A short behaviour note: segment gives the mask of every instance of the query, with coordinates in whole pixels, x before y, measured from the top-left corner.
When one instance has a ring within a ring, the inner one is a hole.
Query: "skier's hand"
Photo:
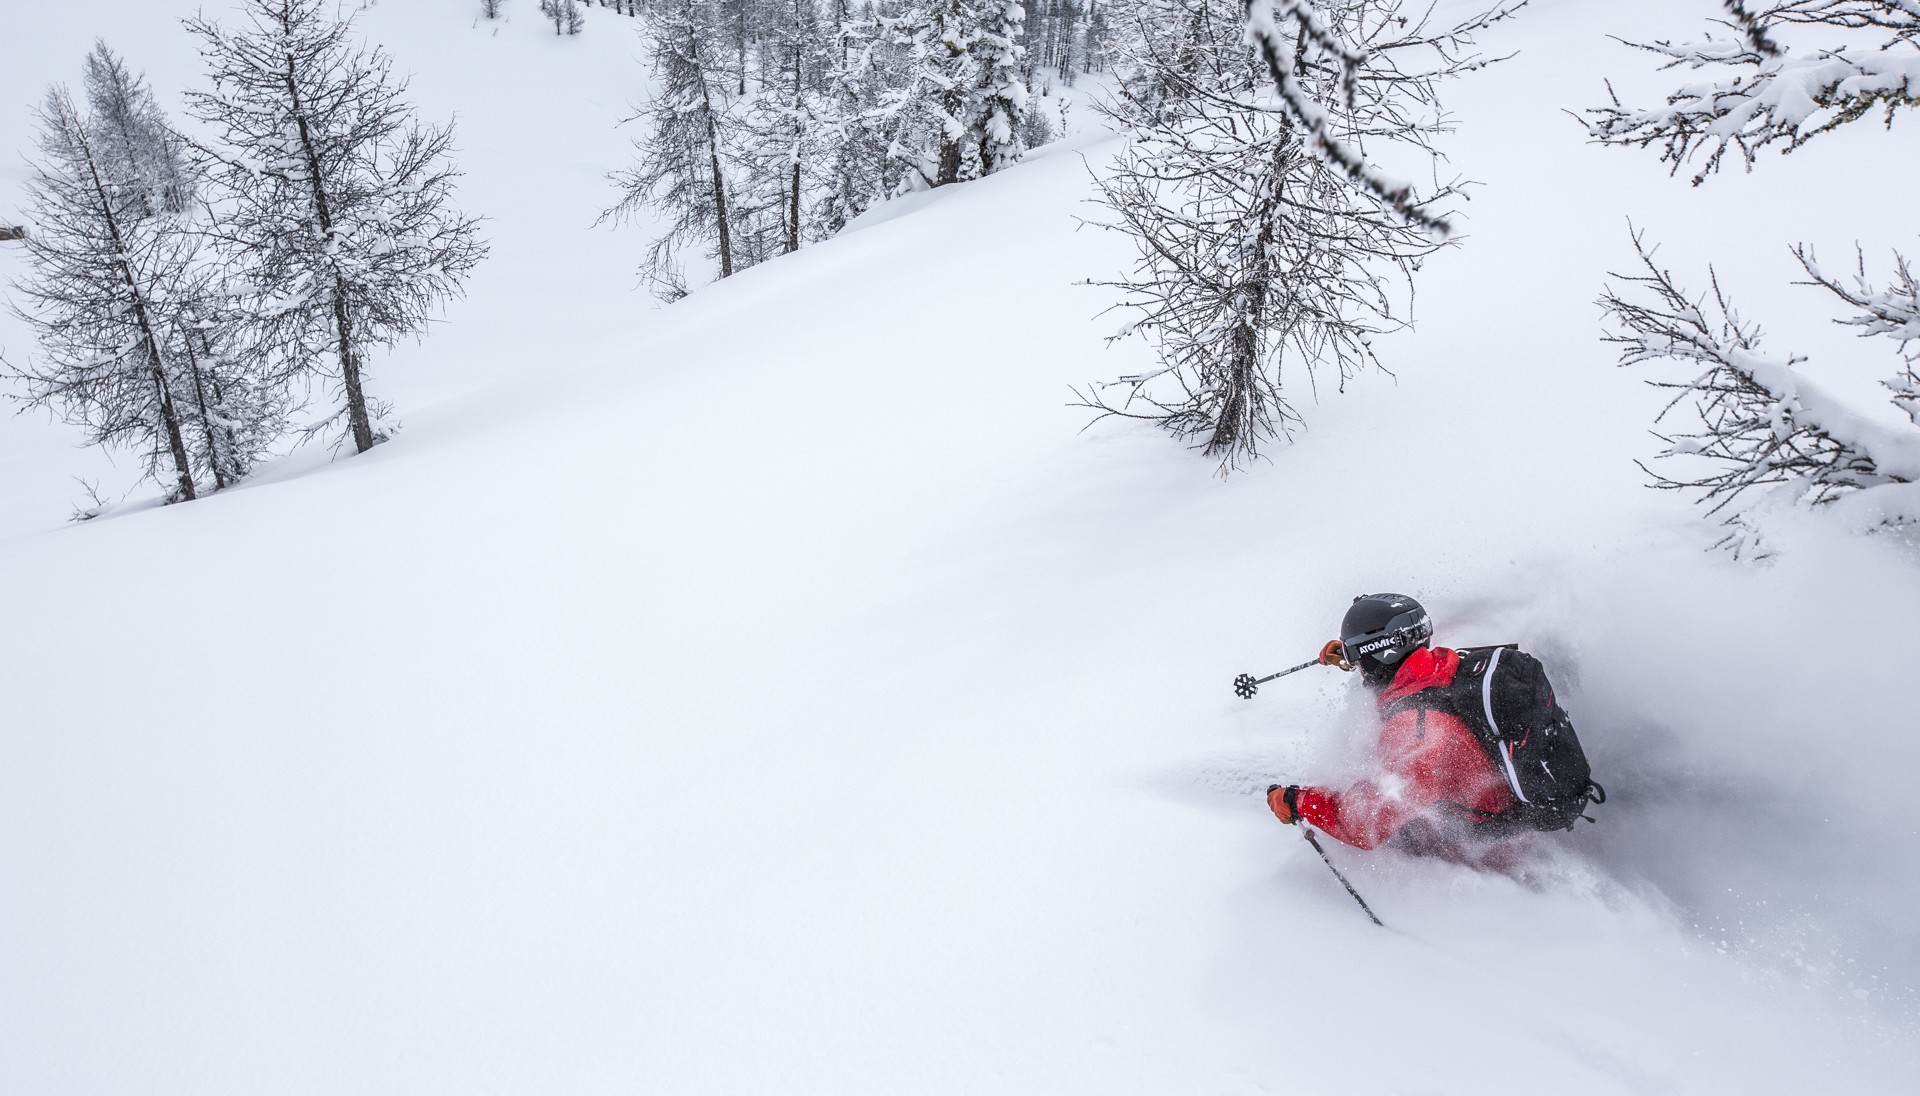
[[[1319,652],[1319,662],[1323,665],[1336,666],[1343,670],[1350,670],[1354,667],[1345,658],[1344,647],[1340,640],[1329,640]]]
[[[1268,788],[1267,799],[1270,809],[1282,823],[1295,824],[1301,821],[1294,805],[1299,790],[1298,786],[1289,786],[1273,785]]]

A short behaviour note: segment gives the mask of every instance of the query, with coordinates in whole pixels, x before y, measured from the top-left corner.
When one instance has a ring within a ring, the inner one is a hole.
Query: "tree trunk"
[[[222,452],[223,458],[226,462],[226,473],[230,482],[237,482],[246,475],[247,469],[240,459],[238,439],[231,424],[224,421],[219,429],[224,445]],[[211,340],[203,330],[199,333],[200,343],[200,358],[211,361],[215,356]],[[211,381],[214,406],[226,408],[226,396],[216,375]]]
[[[1234,328],[1230,336],[1231,348],[1222,395],[1214,414],[1214,429],[1203,450],[1204,455],[1216,457],[1236,452],[1250,427],[1255,372],[1259,359],[1259,337],[1257,329],[1243,318]]]
[[[1089,0],[1086,11],[1087,36],[1081,54],[1082,59],[1081,64],[1083,72],[1090,74],[1093,70],[1093,48],[1094,43],[1093,32],[1095,20],[1097,16],[1097,0]]]
[[[964,155],[963,136],[956,138],[948,128],[949,124],[960,122],[965,112],[968,89],[950,86],[939,92],[936,100],[938,108],[944,117],[940,130],[937,163],[932,185],[936,187],[959,181]],[[942,3],[935,8],[930,33],[936,41],[942,43],[945,51],[943,68],[950,77],[966,50],[957,46],[957,38],[964,29],[958,3]]]
[[[964,141],[949,136],[943,127],[939,151],[939,158],[934,186],[939,186],[959,182],[964,157]],[[965,109],[965,94],[951,92],[941,97],[941,108],[949,117],[958,118]]]
[[[791,253],[797,251],[800,245],[800,219],[801,165],[797,156],[791,168],[791,173],[788,198],[786,252]]]
[[[1276,290],[1271,260],[1278,219],[1285,197],[1280,188],[1287,177],[1290,162],[1298,151],[1298,140],[1283,140],[1274,151],[1272,169],[1274,191],[1256,206],[1248,219],[1258,219],[1259,230],[1248,246],[1250,251],[1240,281],[1245,299],[1231,335],[1232,349],[1222,406],[1216,417],[1216,428],[1203,453],[1217,457],[1246,447],[1251,440],[1259,397],[1255,389],[1261,363],[1265,315]]]
[[[349,421],[357,452],[362,454],[372,448],[375,443],[366,400],[362,388],[360,363],[351,335],[351,318],[348,311],[344,289],[336,282],[333,294],[333,310],[338,338],[338,349],[343,385],[347,400]]]
[[[155,390],[162,428],[166,436],[176,472],[178,487],[184,501],[192,501],[198,497],[191,470],[191,463],[185,448],[178,417],[165,373],[164,360],[158,341],[154,333],[144,297],[139,291],[126,260],[122,259],[120,265],[134,299],[134,309],[147,355],[148,365]],[[109,224],[117,246],[122,247],[118,230],[109,213]]]
[[[719,256],[721,267],[720,278],[730,277],[733,272],[733,262],[731,250],[730,216],[725,189],[725,183],[715,141],[713,123],[709,117],[710,155],[710,166],[715,198]]]
[[[128,248],[113,210],[112,198],[100,176],[98,166],[90,145],[82,136],[82,146],[94,192],[114,244],[117,266],[128,291],[147,358],[147,364],[154,387],[161,428],[166,437],[176,471],[178,488],[184,501],[192,501],[198,496],[164,369],[164,360],[146,305],[145,295],[130,265]]]
[[[152,364],[151,371],[159,404],[162,421],[176,470],[178,488],[184,501],[191,501],[197,499],[197,493],[191,473],[190,461],[186,452],[176,412],[164,373],[157,361]]]
[[[1215,429],[1203,451],[1207,457],[1229,455],[1246,448],[1255,430],[1257,373],[1262,359],[1262,324],[1272,290],[1271,247],[1275,234],[1277,195],[1256,211],[1260,228],[1255,238],[1248,246],[1251,253],[1240,280],[1244,302],[1230,334],[1231,349],[1222,399],[1215,417]],[[1276,159],[1284,163],[1288,146],[1283,145]]]
[[[796,123],[794,138],[794,151],[790,174],[788,198],[786,252],[795,253],[800,247],[800,215],[802,172],[801,163],[803,134]],[[795,44],[792,69],[793,83],[792,101],[796,118],[804,104],[802,51],[797,39],[801,32],[796,1]]]
[[[737,15],[736,28],[737,34],[738,94],[744,96],[747,92],[746,76],[747,72],[747,29],[746,20],[748,0],[736,0],[736,9]]]
[[[217,440],[199,360],[193,351],[190,334],[183,342],[186,351],[188,368],[192,379],[196,402],[208,450],[208,458],[215,480],[217,491],[230,486],[223,464],[221,448]]]
[[[707,89],[704,65],[700,57],[698,40],[694,39],[690,43],[690,54],[701,74],[703,119],[707,135],[711,176],[716,213],[721,278],[729,277],[733,272],[733,259],[731,246],[730,213],[726,195],[725,180],[718,152],[719,139],[715,112]]]
[[[337,352],[348,406],[347,411],[357,453],[364,453],[374,446],[374,440],[361,382],[360,364],[352,341],[351,320],[343,287],[336,276],[332,291],[332,309],[337,340]],[[321,240],[332,241],[332,221],[327,193],[322,182],[319,162],[295,78],[293,57],[288,55],[285,81],[306,164]]]
[[[940,156],[934,185],[939,186],[958,182],[963,159],[963,149],[959,142],[943,139],[940,148]]]

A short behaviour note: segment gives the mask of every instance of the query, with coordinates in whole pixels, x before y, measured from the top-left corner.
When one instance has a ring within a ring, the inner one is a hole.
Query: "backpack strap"
[[[1508,651],[1519,651],[1517,642],[1489,647],[1468,649],[1472,655],[1487,652],[1488,660],[1480,676],[1479,700],[1480,714],[1491,733],[1491,745],[1509,789],[1519,803],[1534,806],[1522,790],[1512,759],[1512,744],[1506,731],[1500,727],[1493,707],[1493,688],[1501,656]]]
[[[1505,731],[1499,726],[1493,709],[1492,690],[1501,655],[1507,650],[1518,647],[1497,647],[1492,652],[1487,666],[1481,678],[1481,702],[1486,720],[1493,733],[1509,788],[1519,802],[1532,806],[1521,787],[1512,759],[1512,745]]]

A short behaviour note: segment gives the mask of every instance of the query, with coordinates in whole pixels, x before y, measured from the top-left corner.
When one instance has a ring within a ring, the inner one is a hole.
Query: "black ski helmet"
[[[1414,650],[1427,645],[1433,633],[1432,621],[1426,611],[1415,599],[1401,594],[1381,593],[1357,596],[1343,618],[1340,635],[1346,658],[1372,676],[1398,664]]]

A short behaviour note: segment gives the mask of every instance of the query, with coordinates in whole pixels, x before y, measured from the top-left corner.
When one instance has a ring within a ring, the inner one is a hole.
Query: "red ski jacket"
[[[1339,792],[1317,787],[1302,787],[1295,798],[1298,816],[1339,840],[1362,849],[1374,849],[1413,819],[1445,813],[1476,823],[1508,809],[1514,803],[1507,786],[1467,724],[1447,713],[1411,707],[1386,718],[1377,746],[1383,773]],[[1382,712],[1395,701],[1426,688],[1450,684],[1460,662],[1454,650],[1420,648],[1410,653],[1378,700]],[[1486,813],[1482,815],[1447,808],[1449,804]]]

